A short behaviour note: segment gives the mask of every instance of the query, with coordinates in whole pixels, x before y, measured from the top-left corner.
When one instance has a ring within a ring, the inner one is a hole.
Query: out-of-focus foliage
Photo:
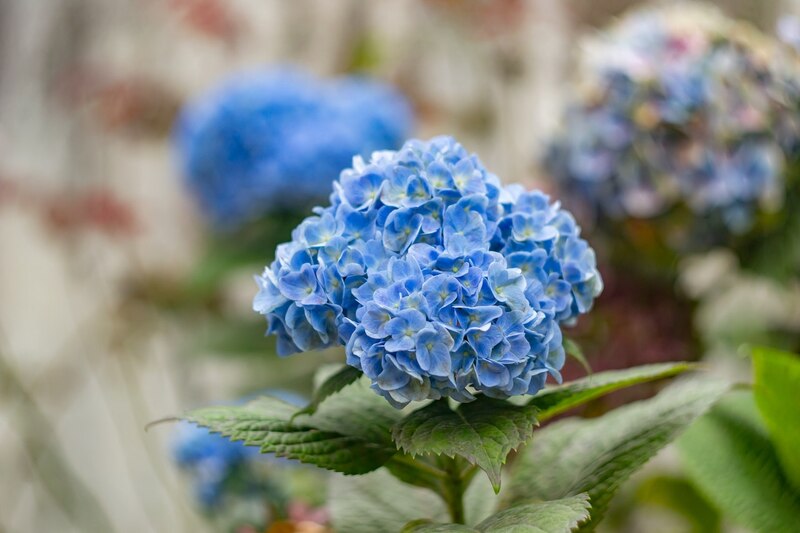
[[[796,490],[800,493],[800,412],[797,408],[800,403],[800,357],[793,354],[762,348],[754,348],[753,353],[754,379],[754,395],[756,404],[770,434],[784,472]]]
[[[796,530],[797,518],[800,514],[800,494],[791,485],[780,464],[776,449],[760,416],[751,391],[739,391],[732,393],[695,424],[678,442],[684,465],[689,475],[705,496],[735,521],[755,531],[788,533]]]
[[[655,398],[624,406],[596,419],[569,419],[555,423],[541,430],[517,460],[504,501],[512,504],[536,499],[549,500],[587,492],[591,501],[590,521],[581,525],[581,530],[592,530],[603,517],[609,502],[621,483],[708,409],[728,389],[724,383],[705,380],[685,380],[665,389]]]

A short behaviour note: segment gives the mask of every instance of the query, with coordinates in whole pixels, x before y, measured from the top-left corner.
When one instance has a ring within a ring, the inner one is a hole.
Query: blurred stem
[[[70,465],[57,446],[58,437],[51,429],[53,425],[39,408],[27,389],[18,377],[14,370],[0,354],[0,379],[2,390],[17,402],[17,408],[20,415],[16,426],[25,450],[29,457],[33,469],[44,488],[58,504],[61,510],[80,531],[105,533],[115,531],[111,521],[104,509],[91,490],[80,478]]]

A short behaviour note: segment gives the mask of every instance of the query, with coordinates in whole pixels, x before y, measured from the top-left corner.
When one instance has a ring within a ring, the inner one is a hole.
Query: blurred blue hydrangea
[[[188,422],[179,422],[173,444],[173,457],[178,466],[190,473],[197,501],[203,508],[211,509],[219,505],[225,493],[224,488],[228,481],[242,474],[247,468],[250,461],[257,460],[259,456],[259,448],[246,446],[240,441],[235,442]]]
[[[291,461],[261,454],[258,447],[244,445],[243,441],[233,441],[207,429],[185,421],[178,423],[172,440],[172,455],[175,462],[180,468],[189,474],[197,502],[204,510],[213,510],[221,505],[226,497],[266,499],[274,496],[263,466],[268,462],[272,464],[287,464]],[[265,393],[296,406],[304,405],[307,401],[296,393],[280,390],[269,390]],[[239,400],[236,404],[243,404],[256,396],[249,396]]]
[[[784,46],[747,25],[726,18],[713,7],[681,2],[635,10],[608,30],[588,40],[583,46],[578,78],[578,94],[565,116],[563,132],[551,144],[545,165],[567,193],[575,196],[597,213],[615,218],[651,218],[665,213],[679,205],[693,214],[717,221],[726,232],[738,233],[751,228],[755,212],[779,208],[784,190],[784,168],[788,158],[796,157],[800,132],[798,114],[800,67]]]
[[[388,85],[365,78],[353,77],[323,81],[297,70],[277,69],[242,73],[229,79],[186,106],[178,121],[174,135],[180,164],[190,187],[206,213],[218,227],[229,228],[276,210],[304,209],[325,198],[330,192],[331,183],[356,154],[366,155],[377,149],[397,148],[408,135],[412,125],[412,112],[405,98]]]
[[[278,246],[275,261],[256,280],[260,289],[254,301],[254,309],[268,318],[268,332],[277,335],[280,355],[345,344],[348,364],[363,371],[373,382],[372,388],[395,405],[447,396],[466,403],[477,391],[496,398],[536,393],[544,384],[548,373],[558,378],[565,358],[560,325],[574,321],[579,314],[587,312],[603,287],[592,250],[582,238],[573,217],[539,191],[527,192],[520,186],[502,187],[500,181],[451,137],[439,137],[427,142],[410,140],[398,151],[375,152],[367,162],[358,156],[334,184],[330,207],[319,207],[292,232],[293,241]]]

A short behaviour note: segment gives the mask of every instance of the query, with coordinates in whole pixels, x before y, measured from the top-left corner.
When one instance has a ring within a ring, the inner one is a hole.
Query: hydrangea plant
[[[728,19],[715,8],[699,4],[679,2],[635,10],[601,33],[586,40],[582,48],[576,94],[565,115],[564,130],[552,141],[545,165],[567,193],[599,216],[613,220],[670,218],[658,231],[674,233],[665,239],[668,245],[683,250],[693,246],[727,241],[753,228],[761,214],[767,217],[781,207],[787,182],[785,169],[796,159],[800,132],[797,109],[800,98],[800,70],[796,55],[780,43],[746,24]]]
[[[204,213],[217,227],[231,228],[277,209],[306,209],[329,194],[331,180],[349,164],[353,154],[369,154],[374,150],[398,147],[406,137],[413,123],[409,104],[401,94],[386,84],[363,77],[349,77],[324,81],[298,70],[282,68],[248,71],[229,78],[185,106],[177,123],[174,135],[178,160],[189,187],[198,200]]]
[[[293,231],[292,240],[278,247],[275,261],[256,279],[259,289],[253,308],[267,317],[269,333],[276,335],[280,353],[284,355],[344,344],[347,364],[324,377],[309,404],[302,410],[268,395],[239,407],[213,407],[191,411],[183,417],[250,446],[348,475],[367,475],[360,484],[332,491],[333,524],[340,531],[507,532],[531,525],[542,531],[565,531],[596,526],[620,482],[671,440],[723,392],[723,385],[693,381],[609,418],[543,429],[539,447],[520,451],[518,472],[511,465],[511,487],[498,497],[482,496],[488,513],[478,513],[465,499],[477,471],[484,470],[495,492],[500,492],[502,466],[513,451],[528,443],[537,424],[619,388],[680,374],[690,367],[678,362],[604,373],[557,386],[544,387],[548,374],[558,379],[565,355],[562,328],[588,311],[603,287],[593,253],[570,214],[540,192],[505,185],[451,137],[440,137],[427,141],[409,140],[400,150],[374,152],[369,159],[356,158],[334,183],[329,206],[319,207]],[[422,512],[406,498],[410,491],[431,490],[439,496],[447,517],[430,505]],[[388,487],[382,469],[406,485]],[[571,452],[559,453],[568,443]]]

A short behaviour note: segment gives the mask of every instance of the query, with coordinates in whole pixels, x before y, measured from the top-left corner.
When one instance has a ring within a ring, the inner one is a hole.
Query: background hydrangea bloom
[[[246,446],[241,442],[235,442],[216,434],[211,433],[207,428],[203,428],[187,422],[181,422],[178,426],[173,446],[173,456],[177,465],[190,473],[197,501],[204,508],[210,509],[216,507],[222,500],[226,483],[234,477],[241,476],[250,461],[259,460],[259,448]]]
[[[397,148],[408,135],[412,121],[411,109],[403,96],[389,86],[366,78],[352,77],[325,82],[300,71],[286,69],[247,72],[227,80],[185,107],[176,126],[175,137],[180,164],[190,187],[204,210],[218,226],[229,227],[274,210],[306,208],[325,198],[330,191],[330,183],[342,169],[348,166],[353,154],[368,154],[377,149]]]
[[[439,137],[427,142],[410,140],[398,151],[375,152],[368,162],[356,156],[352,168],[344,170],[334,186],[330,206],[320,207],[293,232],[293,240],[278,247],[275,261],[256,280],[260,289],[254,301],[254,309],[268,318],[268,332],[277,335],[280,355],[341,344],[346,345],[347,363],[363,371],[373,382],[372,388],[395,405],[445,396],[468,402],[476,391],[497,398],[538,392],[549,373],[558,378],[564,360],[561,327],[589,309],[602,287],[593,251],[581,237],[573,217],[538,191],[528,192],[518,185],[505,187],[451,137]]]
[[[279,496],[269,479],[266,464],[292,464],[289,460],[276,458],[261,454],[258,447],[247,446],[241,441],[233,441],[207,429],[182,420],[177,426],[172,441],[172,455],[176,464],[189,474],[196,499],[202,508],[209,510],[219,507],[227,496],[235,496],[240,498],[271,499]],[[267,390],[266,393],[296,406],[304,405],[307,400],[295,393],[283,390]],[[247,396],[238,400],[235,404],[244,404],[255,396]]]
[[[729,232],[738,233],[749,229],[757,209],[778,207],[784,188],[784,166],[797,150],[800,129],[796,111],[800,68],[784,47],[749,26],[726,18],[714,8],[688,2],[634,11],[611,28],[584,43],[578,79],[580,92],[566,114],[564,132],[552,144],[545,165],[566,190],[580,198],[598,213],[612,217],[650,218],[680,206]]]

